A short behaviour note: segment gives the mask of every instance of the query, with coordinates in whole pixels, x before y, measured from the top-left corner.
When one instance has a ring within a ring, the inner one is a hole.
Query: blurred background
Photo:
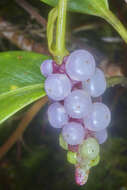
[[[118,85],[107,89],[107,90],[103,96],[103,102],[109,106],[112,112],[112,120],[110,125],[108,128],[108,134],[109,134],[107,142],[101,145],[101,160],[98,166],[91,169],[90,175],[87,183],[84,187],[79,187],[75,184],[74,177],[74,167],[66,161],[66,152],[59,147],[59,141],[58,139],[60,131],[49,126],[46,114],[48,103],[40,109],[38,113],[35,112],[31,122],[20,139],[4,157],[0,161],[0,190],[25,190],[29,189],[34,190],[77,190],[78,188],[84,190],[127,190],[127,90],[126,86],[120,86]],[[72,51],[79,48],[83,48],[88,50],[94,55],[97,64],[104,70],[106,77],[117,76],[127,76],[127,46],[113,28],[103,20],[97,17],[69,12],[67,16],[67,38],[66,36],[68,50]],[[47,45],[46,32],[46,25],[48,13],[52,8],[40,2],[40,0],[0,0],[0,52],[15,50],[21,50],[32,51],[45,54],[49,54]],[[0,147],[4,143],[17,127],[25,116],[31,105],[30,105],[9,119],[3,124],[0,127]],[[127,28],[127,4],[122,0],[109,0],[109,4],[111,9]]]

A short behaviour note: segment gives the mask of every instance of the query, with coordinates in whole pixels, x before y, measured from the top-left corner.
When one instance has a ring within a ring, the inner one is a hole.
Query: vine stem
[[[17,128],[4,144],[0,147],[0,159],[4,156],[17,141],[22,135],[24,131],[33,118],[42,107],[43,106],[45,105],[48,100],[48,98],[49,97],[45,96],[34,104],[33,105],[28,111],[19,124],[19,126]]]

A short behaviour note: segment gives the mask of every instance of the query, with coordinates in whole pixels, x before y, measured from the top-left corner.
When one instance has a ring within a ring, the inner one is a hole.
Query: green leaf
[[[44,81],[45,78],[41,75],[40,70],[40,65],[42,61],[48,58],[47,56],[31,52],[17,51],[10,52],[11,52],[0,53],[0,124],[12,115],[27,105],[44,96],[45,96],[45,92],[43,87]]]
[[[108,3],[108,1],[106,0],[68,0],[68,8],[69,10],[74,12],[85,13],[98,16],[103,16],[108,9],[109,8]],[[40,0],[43,2],[49,5],[53,6],[57,6],[58,2],[58,0]]]
[[[98,16],[105,19],[108,23],[114,27],[114,28],[120,35],[127,44],[127,31],[126,29],[115,15],[110,11],[108,3],[108,0],[68,0],[68,9],[69,11],[78,12],[80,13],[93,15]],[[40,0],[43,2],[49,5],[53,6],[57,6],[58,2],[58,0]]]

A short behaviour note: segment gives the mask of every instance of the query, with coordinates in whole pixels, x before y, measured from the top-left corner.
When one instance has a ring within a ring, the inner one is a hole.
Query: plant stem
[[[67,0],[59,0],[58,7],[58,15],[57,20],[56,35],[56,39],[55,52],[55,56],[57,60],[57,63],[60,64],[61,64],[61,62],[64,56],[66,56],[68,54],[66,49],[65,46],[65,38],[66,24],[66,20],[67,4]]]
[[[107,13],[106,11],[106,14],[104,18],[108,21],[106,22],[109,22],[120,35],[125,42],[127,43],[127,30],[126,29],[116,16],[115,16],[109,9]]]
[[[65,48],[65,32],[66,28],[65,30],[66,26],[66,12],[67,4],[67,0],[59,0],[58,9],[58,15],[57,22],[56,37],[56,48],[58,52],[60,52],[64,50]]]

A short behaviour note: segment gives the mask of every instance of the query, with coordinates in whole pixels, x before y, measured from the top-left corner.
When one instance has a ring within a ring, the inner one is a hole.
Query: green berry
[[[98,165],[98,164],[100,160],[100,155],[98,154],[96,158],[90,161],[89,164],[90,167],[94,167],[94,166]]]
[[[68,144],[67,143],[63,138],[62,134],[60,134],[59,137],[59,144],[64,150],[68,150]]]
[[[89,138],[85,140],[84,141],[79,147],[79,152],[82,158],[87,159],[91,159],[89,160],[94,159],[95,159],[99,153],[99,145],[96,139],[94,138],[90,138],[92,137]]]
[[[77,153],[75,152],[68,151],[67,154],[67,161],[72,164],[77,164]]]

